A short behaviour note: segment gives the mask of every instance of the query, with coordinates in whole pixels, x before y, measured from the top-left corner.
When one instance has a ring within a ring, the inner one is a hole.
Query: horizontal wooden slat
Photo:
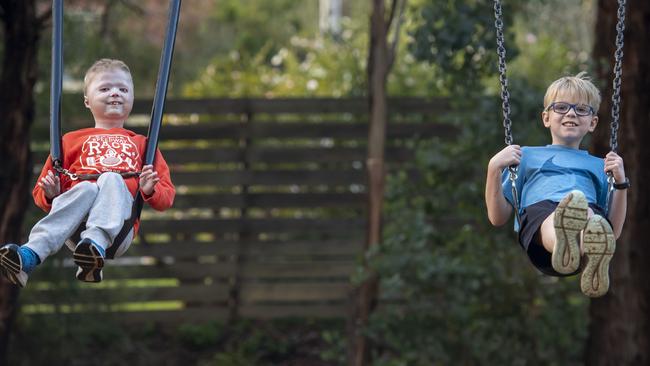
[[[245,195],[241,194],[177,194],[174,201],[174,208],[182,209],[189,208],[218,208],[222,207],[235,208],[311,208],[320,207],[324,208],[341,207],[359,208],[364,206],[367,198],[366,194],[362,193],[265,193],[261,194],[251,193]]]
[[[366,177],[365,172],[361,170],[271,170],[267,171],[214,171],[192,172],[172,172],[172,180],[177,185],[203,185],[226,186],[249,185],[261,186],[268,185],[339,185],[364,184]]]
[[[329,261],[319,262],[310,261],[296,262],[250,263],[246,262],[240,265],[229,261],[202,264],[189,262],[184,262],[146,266],[112,266],[110,260],[103,270],[104,279],[136,279],[173,278],[190,281],[201,281],[206,277],[212,277],[214,280],[232,278],[238,270],[244,280],[254,280],[321,279],[338,279],[346,282],[356,267],[353,261],[344,262],[340,261],[336,262]],[[44,274],[43,271],[36,271],[30,277],[30,283],[73,278],[77,267],[64,267],[53,273]]]
[[[272,284],[244,284],[241,289],[241,299],[242,303],[274,302],[287,302],[294,301],[299,302],[312,301],[316,302],[327,301],[340,301],[347,298],[352,285],[345,283],[320,283],[316,284],[310,283],[289,284],[283,283],[274,283]]]
[[[148,233],[196,233],[200,232],[213,233],[222,233],[241,232],[245,231],[249,233],[296,232],[351,232],[365,229],[365,219],[200,219],[196,219],[156,220],[143,220],[143,232]]]
[[[185,302],[202,303],[225,302],[228,298],[228,287],[222,284],[216,285],[191,285],[187,284],[177,287],[145,288],[101,288],[97,289],[89,288],[77,290],[73,297],[62,298],[57,290],[30,291],[23,296],[31,303],[40,303],[75,304],[99,302],[99,299],[110,300],[114,303],[124,301],[133,302],[166,301],[179,300]],[[239,290],[241,304],[247,304],[277,302],[309,302],[340,301],[346,299],[350,290],[350,285],[344,283],[292,284],[276,283],[274,284],[243,284]]]
[[[322,148],[261,148],[251,147],[250,149],[238,148],[199,148],[165,149],[163,154],[168,164],[183,164],[197,162],[208,162],[212,163],[229,162],[239,162],[273,164],[286,163],[294,164],[317,163],[351,163],[356,161],[365,163],[367,148],[348,148],[344,147]],[[405,148],[386,148],[386,161],[393,162],[402,162],[412,160],[414,156],[413,152]],[[41,165],[48,156],[49,151],[36,151],[33,156],[33,161]]]
[[[190,323],[204,323],[208,321],[223,321],[227,319],[230,312],[227,306],[213,305],[215,306],[197,306],[177,310],[153,311],[130,311],[106,313],[99,313],[95,315],[104,318],[114,316],[116,320],[127,324],[160,323],[171,326]],[[284,304],[278,305],[244,305],[239,308],[239,314],[243,317],[247,318],[266,319],[288,317],[321,318],[344,318],[349,314],[348,303],[326,304],[304,304],[297,305]],[[45,319],[49,317],[66,318],[71,320],[78,319],[80,315],[75,313],[63,314],[34,314],[26,316],[35,319]]]
[[[161,301],[182,300],[188,302],[211,302],[226,301],[228,297],[228,288],[221,284],[209,285],[184,284],[183,286],[174,287],[132,288],[125,287],[113,288],[87,288],[75,290],[74,296],[61,299],[61,292],[54,290],[27,290],[23,296],[25,300],[31,303],[51,303],[55,301],[60,304],[65,303],[77,304],[78,303],[101,303],[100,299],[109,300],[113,303],[126,301],[130,302]]]
[[[368,110],[368,98],[276,98],[272,99],[260,98],[242,98],[236,99],[214,98],[212,99],[167,99],[165,106],[165,113],[174,114],[224,114],[228,113],[247,114],[268,113],[266,114],[289,113],[307,114],[342,113],[365,114]],[[415,98],[404,97],[400,98],[387,98],[387,104],[390,113],[431,113],[440,114],[449,110],[448,100],[444,98]],[[134,102],[133,114],[147,114],[151,113],[152,100],[140,99]]]
[[[316,257],[329,256],[346,256],[352,258],[360,253],[363,241],[361,237],[356,240],[322,241],[263,242],[240,242],[226,241],[214,243],[180,242],[175,242],[160,244],[136,244],[131,246],[125,256],[150,256],[160,258],[170,256],[177,258],[186,258],[211,255],[223,256],[240,255],[247,258],[261,257],[263,258],[312,256]]]
[[[363,115],[368,113],[368,99],[363,97],[349,98],[313,98],[308,98],[210,98],[174,99],[168,98],[165,103],[164,114],[218,114],[223,115],[232,114],[236,115],[263,114],[275,115],[280,114],[342,114]],[[415,113],[440,115],[451,111],[448,98],[392,97],[387,99],[388,113],[410,114]],[[150,115],[153,103],[151,99],[145,98],[137,98],[134,102],[132,115]],[[67,113],[74,115],[83,115],[88,112],[81,103],[67,106]],[[82,95],[75,93],[64,93],[63,99],[82,100]]]
[[[331,169],[309,170],[299,169],[293,170],[283,169],[247,171],[241,170],[219,170],[189,171],[177,171],[172,166],[171,173],[172,182],[176,185],[192,185],[224,187],[245,185],[252,186],[285,186],[290,185],[323,186],[345,186],[354,185],[363,186],[366,181],[367,175],[365,170],[358,169],[338,170]],[[412,179],[417,179],[420,173],[410,169],[409,173]],[[35,184],[36,177],[33,177],[31,184]]]
[[[161,128],[160,137],[161,141],[183,140],[236,139],[249,138],[254,139],[271,138],[275,139],[306,138],[316,139],[325,138],[331,138],[367,141],[368,129],[367,123],[359,124],[350,124],[334,122],[304,124],[292,123],[261,122],[246,127],[238,123],[225,122],[227,123],[204,123],[192,125],[166,125]],[[436,137],[449,138],[457,135],[457,129],[449,124],[426,123],[405,123],[401,124],[388,124],[387,129],[387,139],[393,139],[419,137]],[[48,138],[47,129],[43,126],[35,129],[32,133],[34,139],[43,141]],[[147,127],[130,127],[133,131],[143,135],[147,135]]]

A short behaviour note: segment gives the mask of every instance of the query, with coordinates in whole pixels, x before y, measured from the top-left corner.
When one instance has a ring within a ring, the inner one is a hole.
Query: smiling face
[[[95,120],[95,127],[108,129],[123,126],[131,111],[134,99],[132,78],[130,74],[122,69],[114,68],[99,71],[93,75],[88,83],[84,100],[85,107],[89,108]]]
[[[578,149],[582,140],[587,133],[593,132],[598,122],[598,117],[593,113],[583,116],[578,115],[575,109],[580,107],[572,107],[565,113],[557,113],[554,109],[547,107],[542,113],[542,120],[545,127],[549,129],[552,137],[552,144],[565,146]],[[578,97],[569,92],[559,91],[552,102],[556,103],[561,102],[573,105],[588,105],[588,101]]]

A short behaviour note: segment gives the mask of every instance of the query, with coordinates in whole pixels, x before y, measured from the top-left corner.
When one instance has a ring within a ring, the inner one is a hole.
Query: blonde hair
[[[83,91],[86,96],[87,88],[94,77],[99,73],[110,70],[121,70],[128,74],[131,78],[131,73],[129,67],[123,61],[115,59],[104,58],[96,61],[86,72],[84,78],[84,86]]]
[[[551,103],[554,102],[559,93],[566,93],[583,101],[584,101],[594,109],[594,114],[597,114],[601,101],[600,93],[598,89],[587,75],[587,73],[583,71],[574,76],[569,76],[563,77],[553,82],[547,89],[544,99],[544,109],[546,110]]]

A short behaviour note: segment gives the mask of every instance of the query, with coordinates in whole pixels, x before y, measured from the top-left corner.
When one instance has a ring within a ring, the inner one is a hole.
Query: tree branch
[[[393,38],[390,44],[390,48],[388,56],[389,57],[388,62],[388,67],[389,71],[392,67],[397,53],[397,47],[399,42],[400,30],[401,26],[403,22],[403,14],[405,10],[406,4],[408,0],[402,0],[400,6],[399,13],[393,34]],[[394,4],[395,3],[400,0],[395,0]]]
[[[106,40],[108,33],[109,28],[110,8],[115,4],[112,0],[107,0],[104,5],[101,13],[100,20],[99,36],[102,40]]]
[[[387,31],[389,30],[391,26],[394,19],[395,14],[397,6],[397,2],[398,4],[399,0],[392,0],[391,2],[391,6],[389,15],[385,25]]]
[[[50,23],[52,15],[52,11],[51,7],[38,17],[37,15],[36,22],[37,26],[39,29],[43,29],[50,26]]]
[[[146,11],[144,7],[140,6],[136,3],[132,1],[128,0],[121,0],[120,2],[123,4],[128,8],[132,10],[139,15],[145,15]]]

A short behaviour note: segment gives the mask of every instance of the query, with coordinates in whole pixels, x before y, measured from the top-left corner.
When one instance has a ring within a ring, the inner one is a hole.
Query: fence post
[[[235,264],[235,271],[230,281],[230,287],[228,304],[229,308],[229,322],[233,323],[240,317],[241,293],[243,269],[247,258],[249,244],[252,237],[250,231],[247,226],[248,209],[250,204],[249,191],[249,186],[248,182],[244,182],[240,187],[241,190],[242,206],[240,210],[241,229],[238,233],[237,238],[237,249],[232,259]],[[249,172],[251,167],[250,158],[250,148],[252,144],[251,133],[253,117],[253,113],[249,108],[241,118],[243,135],[239,140],[239,146],[242,150],[242,160],[241,169],[245,172]]]

